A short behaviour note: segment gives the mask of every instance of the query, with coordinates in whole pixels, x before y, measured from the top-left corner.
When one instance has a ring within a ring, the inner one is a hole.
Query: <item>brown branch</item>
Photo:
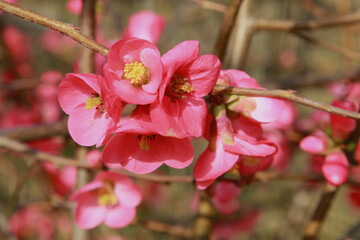
[[[316,240],[319,233],[321,227],[328,211],[335,197],[338,190],[338,188],[334,186],[327,184],[325,188],[320,201],[311,219],[306,228],[305,233],[303,239],[306,240]]]
[[[75,26],[61,22],[56,20],[33,12],[11,4],[1,0],[0,3],[0,10],[27,20],[44,26],[58,31],[68,36],[81,44],[106,57],[108,53],[109,49],[99,43],[80,33]]]
[[[156,221],[150,220],[135,219],[132,223],[138,224],[150,230],[158,232],[167,233],[167,234],[183,238],[189,239],[193,239],[193,235],[190,229],[185,228],[179,225],[173,225]]]
[[[35,125],[27,127],[19,127],[11,129],[4,130],[0,130],[0,136],[3,137],[14,139],[21,141],[27,141],[41,139],[54,136],[61,135],[67,135],[69,134],[67,128],[67,120],[62,120],[62,121],[52,124],[45,124]]]
[[[350,111],[336,107],[326,104],[316,102],[312,100],[301,97],[294,94],[294,91],[290,90],[275,90],[259,89],[241,88],[231,87],[216,85],[211,93],[216,94],[231,94],[249,96],[257,96],[270,97],[289,100],[312,108],[343,116],[359,120],[360,118],[360,113]]]
[[[225,13],[227,8],[223,5],[215,2],[204,0],[191,0],[194,2],[198,4],[201,8],[217,11],[223,13]]]
[[[360,61],[360,53],[355,52],[341,46],[336,45],[329,42],[324,41],[308,35],[300,32],[294,32],[295,35],[305,40],[317,45],[321,47],[337,53],[346,58],[351,60]]]
[[[311,0],[300,0],[300,5],[311,14],[314,16],[319,18],[324,17],[328,17],[332,15],[333,15],[333,13],[326,10],[319,6]]]
[[[213,222],[215,214],[215,209],[209,198],[209,197],[205,191],[202,191],[200,197],[200,201],[197,210],[197,215],[194,224],[193,232],[194,236],[194,239],[199,240],[206,240],[210,239],[211,234],[213,225]]]
[[[310,30],[316,30],[322,28],[332,27],[337,26],[348,25],[360,22],[360,12],[356,12],[336,17],[330,17],[325,19],[313,20],[298,22],[300,21],[282,20],[260,19],[256,19],[254,22],[254,26],[257,30],[278,31],[284,31],[291,32],[289,31]]]
[[[232,0],[229,5],[229,6],[226,11],[222,22],[221,28],[217,42],[215,46],[215,49],[214,54],[222,61],[223,61],[230,36],[232,30],[235,24],[234,24],[240,7],[243,1],[244,0]]]

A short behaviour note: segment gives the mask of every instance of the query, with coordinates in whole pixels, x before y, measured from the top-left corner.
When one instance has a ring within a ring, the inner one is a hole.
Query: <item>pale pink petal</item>
[[[124,227],[128,225],[132,222],[136,215],[136,209],[134,208],[124,208],[119,205],[116,205],[116,206],[108,210],[108,211],[105,217],[104,224],[110,227],[115,228],[120,228]]]
[[[253,141],[251,139],[247,139],[243,137],[238,135],[234,135],[234,143],[231,145],[224,144],[224,147],[225,151],[235,154],[249,156],[253,156],[264,157],[272,155],[276,153],[277,151],[277,146],[273,143],[267,140]]]
[[[326,150],[327,150],[328,147],[326,143],[323,138],[315,136],[308,136],[304,138],[303,138],[300,143],[300,148],[304,151],[311,154],[320,154]]]
[[[202,97],[208,94],[213,88],[219,76],[220,71],[221,67],[221,63],[219,59],[214,55],[204,55],[198,57],[191,62],[183,66],[175,72],[182,74],[189,79],[189,82],[194,88],[193,96],[197,97]]]
[[[132,182],[120,182],[122,181],[115,182],[114,192],[117,197],[120,206],[128,208],[133,208],[139,205],[141,201],[142,198],[141,193],[138,187],[130,180]]]
[[[69,132],[71,136],[74,140],[76,142],[80,145],[87,146],[91,146],[95,144],[106,135],[107,130],[111,120],[111,118],[106,118],[106,114],[101,114],[97,109],[92,109],[86,110],[84,103],[73,109],[69,117],[68,122],[68,126]]]
[[[322,171],[327,181],[331,184],[338,186],[342,184],[346,181],[348,177],[349,171],[348,167],[349,165],[346,155],[341,151],[337,151],[327,155],[324,162],[322,167]]]
[[[283,100],[273,98],[259,97],[253,97],[252,99],[254,100],[256,104],[256,108],[250,113],[251,117],[255,120],[262,123],[266,123],[274,121],[279,118],[284,108],[285,104]]]
[[[213,183],[216,179],[214,178],[215,179],[200,181],[202,180],[196,180],[196,188],[199,190],[203,190],[205,189]]]
[[[98,204],[97,200],[97,194],[92,192],[87,193],[89,194],[84,194],[79,198],[77,200],[78,202],[75,209],[75,218],[76,222],[80,228],[85,229],[90,229],[94,228],[104,221],[107,212],[107,208]]]
[[[153,94],[157,92],[160,84],[162,80],[162,64],[160,60],[160,56],[159,52],[148,48],[141,50],[140,56],[141,62],[148,68],[150,73],[149,78],[149,83],[142,86],[142,90],[143,89],[148,93]]]
[[[176,132],[177,136],[182,138],[183,137],[193,136],[194,137],[199,137],[203,134],[205,127],[206,123],[206,119],[207,109],[204,99],[200,98],[192,98],[190,97],[180,101],[179,108],[179,123],[178,127],[184,130],[185,134],[182,134],[180,131]]]

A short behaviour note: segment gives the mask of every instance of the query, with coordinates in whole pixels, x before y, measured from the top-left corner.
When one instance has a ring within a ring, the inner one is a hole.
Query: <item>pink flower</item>
[[[211,198],[212,202],[217,210],[221,213],[224,214],[231,214],[235,212],[239,207],[239,203],[238,199],[241,193],[241,190],[235,183],[222,181],[221,182],[215,185],[212,192],[211,193],[212,197]]]
[[[60,105],[65,112],[70,115],[69,117],[68,124],[69,132],[76,143],[85,146],[90,146],[96,144],[100,147],[103,143],[112,132],[111,131],[120,119],[123,106],[122,101],[113,94],[107,87],[104,80],[101,76],[92,74],[67,74],[60,84],[58,96]]]
[[[285,104],[283,100],[265,97],[250,97],[235,95],[231,95],[227,101],[227,105],[228,109],[234,111],[261,123],[266,123],[275,121],[279,117],[282,112],[284,108]],[[249,88],[262,89],[255,79],[252,78],[244,72],[238,70],[231,69],[227,70],[222,70],[222,75],[227,75],[227,77],[231,79],[231,86],[243,88]]]
[[[330,145],[330,142],[328,138],[325,133],[320,130],[317,130],[313,135],[303,138],[300,143],[300,148],[304,151],[310,154],[321,154],[325,153],[325,151],[329,149]]]
[[[136,208],[139,204],[141,200],[141,194],[138,188],[131,179],[121,174],[110,172],[102,172],[97,175],[93,181],[87,184],[77,191],[71,196],[71,200],[77,202],[75,210],[75,219],[80,228],[87,229],[93,228],[104,222],[105,225],[114,228],[121,228],[127,226],[134,218],[136,214]]]
[[[30,46],[28,37],[17,28],[13,26],[5,26],[2,32],[2,36],[4,44],[6,47],[10,55],[10,57],[18,63],[21,62],[28,60],[30,53]]]
[[[76,15],[80,15],[82,10],[82,1],[84,0],[68,0],[68,2],[66,4],[66,9],[71,13]]]
[[[335,114],[330,114],[330,120],[332,131],[332,136],[337,139],[344,140],[349,136],[351,132],[355,130],[356,126],[356,120],[354,119],[348,118]],[[348,110],[357,112],[357,107],[353,102],[349,101],[339,101],[335,100],[332,104],[333,106],[342,108]]]
[[[113,92],[124,101],[133,104],[148,104],[154,102],[158,95],[158,89],[162,80],[162,65],[159,50],[151,43],[145,40],[137,39],[124,39],[115,43],[111,48],[108,55],[108,64],[104,66],[104,70],[105,78]]]
[[[86,156],[86,161],[88,165],[94,168],[100,168],[102,166],[101,157],[101,152],[98,150],[92,150],[88,152]]]
[[[338,186],[342,184],[347,180],[349,172],[349,168],[348,170],[349,164],[346,155],[341,151],[334,151],[326,156],[325,160],[322,166],[322,170],[323,174],[328,182],[333,185]]]
[[[55,230],[55,226],[51,215],[46,212],[35,205],[29,205],[27,207],[17,211],[10,217],[9,222],[9,227],[12,234],[18,239],[35,239],[46,240],[54,238]]]
[[[237,129],[233,130],[231,123],[227,118],[224,106],[216,106],[214,111],[216,116],[215,120],[217,125],[213,124],[214,128],[210,137],[209,146],[196,162],[194,169],[194,177],[196,181],[197,188],[201,190],[209,186],[215,179],[231,169],[232,169],[239,159],[250,157],[260,157],[264,158],[272,155],[276,153],[277,149],[276,145],[268,141],[255,138],[259,136],[259,129],[255,127],[247,129],[247,125],[241,125],[236,127],[242,127],[242,129]],[[250,136],[251,131],[253,132],[255,137]]]
[[[207,109],[203,97],[211,91],[215,84],[221,67],[221,63],[215,55],[207,55],[199,56],[199,42],[195,41],[184,41],[163,55],[161,59],[164,65],[165,79],[160,89],[159,97],[154,104],[150,105],[150,116],[154,131],[166,136],[175,136],[181,138],[189,136],[193,136],[198,137],[202,135],[205,127],[205,122]]]
[[[165,21],[162,17],[151,11],[140,11],[135,14],[131,15],[128,21],[128,27],[124,30],[123,34],[123,38],[137,38],[146,40],[156,45],[162,33],[165,26]]]
[[[138,174],[142,174],[151,172],[158,168],[163,164],[179,169],[185,168],[191,164],[193,160],[194,154],[190,138],[185,138],[181,139],[170,137],[165,137],[141,128],[136,120],[130,119],[122,123],[120,128],[115,132],[118,132],[106,145],[103,151],[102,159],[107,164],[112,164],[117,163],[124,167],[127,170]]]

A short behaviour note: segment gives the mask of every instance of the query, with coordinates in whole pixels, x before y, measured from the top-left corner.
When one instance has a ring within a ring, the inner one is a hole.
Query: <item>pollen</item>
[[[105,109],[102,98],[99,94],[95,93],[92,93],[93,97],[89,98],[86,98],[86,101],[85,106],[86,110],[89,110],[94,108],[98,110],[102,113],[106,110]]]
[[[112,183],[108,181],[104,181],[104,187],[101,188],[97,190],[98,197],[97,200],[98,204],[102,206],[112,207],[116,205],[118,201],[116,196],[114,193],[114,187]]]
[[[148,69],[143,63],[135,61],[135,63],[131,59],[130,62],[125,64],[123,78],[131,81],[131,85],[135,87],[139,87],[148,83],[149,81],[149,71]]]
[[[171,100],[174,101],[177,99],[187,98],[185,94],[192,92],[194,90],[193,86],[189,83],[187,78],[186,78],[182,75],[178,74],[174,74],[167,87],[166,86],[165,95],[169,97],[170,97]]]

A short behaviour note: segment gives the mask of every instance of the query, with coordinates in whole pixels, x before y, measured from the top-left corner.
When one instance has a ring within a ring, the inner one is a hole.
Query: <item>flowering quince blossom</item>
[[[151,11],[147,11],[143,10],[145,11],[140,11],[130,16],[127,27],[123,33],[123,38],[137,38],[146,40],[156,45],[159,40],[165,26],[165,21],[162,17]]]
[[[161,83],[163,74],[162,71],[162,65],[159,51],[155,45],[145,40],[139,39],[132,38],[128,39],[123,39],[115,43],[111,48],[108,54],[108,64],[105,65],[103,71],[109,86],[114,93],[125,102],[133,104],[148,104],[154,102],[158,96],[158,89]]]
[[[93,228],[104,222],[105,225],[114,228],[121,228],[129,225],[136,215],[136,208],[139,204],[141,200],[141,194],[138,188],[131,179],[123,175],[116,173],[104,171],[98,174],[93,181],[85,185],[73,194],[70,199],[77,202],[75,210],[75,219],[80,228],[87,229]]]
[[[207,110],[203,97],[209,93],[215,85],[221,66],[220,60],[214,55],[207,55],[199,56],[199,50],[200,46],[198,41],[184,41],[163,55],[161,59],[164,66],[164,80],[159,90],[159,97],[154,103],[150,105],[150,114],[152,129],[164,136],[173,136],[181,138],[191,136],[198,137],[202,135],[204,130]]]
[[[214,113],[215,117],[211,131],[214,131],[210,136],[209,146],[199,158],[194,167],[194,177],[196,181],[197,188],[201,190],[209,186],[215,179],[233,168],[236,163],[244,158],[247,159],[256,159],[256,161],[245,161],[246,164],[250,164],[252,167],[257,166],[261,161],[257,158],[263,158],[271,156],[277,152],[277,146],[273,143],[269,141],[261,139],[262,129],[255,127],[260,125],[251,126],[247,128],[246,124],[236,124],[232,125],[226,114],[225,105],[219,105],[214,107]],[[244,120],[245,122],[249,120]]]
[[[120,119],[123,106],[123,102],[112,93],[108,88],[105,81],[101,76],[92,74],[68,74],[61,82],[59,86],[58,95],[60,105],[65,113],[69,114],[68,124],[69,132],[76,143],[85,146],[90,146],[95,144],[99,146],[103,144],[103,142],[107,140],[107,136],[112,133],[112,130]]]
[[[241,193],[241,189],[234,183],[233,182],[229,182],[221,181],[221,182],[217,184],[212,188],[211,195],[211,199],[214,206],[220,213],[225,214],[231,214],[235,212],[239,207],[239,203],[238,199]]]
[[[113,137],[112,137],[103,150],[102,159],[106,164],[119,164],[127,170],[134,173],[141,174],[152,172],[163,164],[167,165],[174,168],[181,169],[190,165],[193,161],[194,153],[190,138],[185,138],[181,139],[172,137],[166,137],[159,135],[154,132],[149,131],[140,127],[138,122],[133,119],[123,120],[120,123],[120,127],[116,130],[117,134]]]

